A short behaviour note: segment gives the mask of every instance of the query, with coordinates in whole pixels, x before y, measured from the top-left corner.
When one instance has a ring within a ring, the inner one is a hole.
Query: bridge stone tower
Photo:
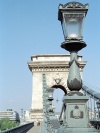
[[[42,74],[45,74],[46,76],[47,82],[47,86],[49,87],[58,88],[62,89],[66,94],[69,90],[67,86],[66,77],[68,77],[69,69],[70,55],[63,55],[65,54],[58,55],[54,54],[56,55],[37,55],[31,56],[31,62],[28,62],[29,69],[31,70],[32,74],[32,103],[30,112],[30,116],[32,121],[40,121],[42,120],[43,108],[42,91],[43,93],[42,86]],[[82,61],[82,56],[78,55],[78,61],[80,65],[80,72],[81,76],[82,74],[83,69],[86,64],[86,61]]]

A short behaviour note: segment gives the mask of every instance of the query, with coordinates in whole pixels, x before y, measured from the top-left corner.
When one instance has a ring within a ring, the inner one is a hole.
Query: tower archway
[[[30,116],[31,114],[31,119],[34,121],[39,117],[38,119],[42,120],[43,104],[43,98],[42,100],[43,93],[42,86],[43,88],[42,81],[42,75],[45,74],[46,76],[46,80],[48,88],[49,87],[59,88],[64,91],[64,94],[67,94],[68,90],[69,91],[67,87],[67,81],[69,70],[70,55],[65,55],[61,54],[59,55],[53,54],[55,55],[37,55],[31,56],[31,62],[28,62],[29,69],[31,70],[32,74],[32,102]],[[80,73],[82,74],[83,69],[86,63],[85,61],[82,61],[82,56],[78,55],[78,59],[80,66]],[[60,78],[59,79],[57,74],[59,74]]]

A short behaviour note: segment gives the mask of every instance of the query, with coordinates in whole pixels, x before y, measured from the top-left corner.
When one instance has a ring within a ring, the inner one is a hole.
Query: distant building
[[[30,113],[30,111],[28,110],[26,111],[25,112],[25,121],[27,122],[31,122]]]
[[[12,110],[12,109],[8,109],[5,111],[0,111],[0,119],[4,118],[8,118],[12,121],[15,121],[20,122],[19,114],[15,111]]]
[[[31,121],[33,121],[37,123],[38,121],[42,121],[43,119],[43,110],[39,109],[33,109],[35,110],[30,110],[30,117]]]
[[[25,122],[25,123],[29,122],[33,122],[34,120],[34,125],[38,125],[40,121],[44,120],[43,119],[43,115],[41,114],[43,114],[42,110],[35,110],[34,109],[35,116],[32,111],[34,110],[28,110],[24,112],[26,113],[25,114],[23,122],[21,119],[22,122],[21,123]]]

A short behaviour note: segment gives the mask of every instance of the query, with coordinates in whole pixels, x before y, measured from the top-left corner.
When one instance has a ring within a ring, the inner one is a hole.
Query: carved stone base
[[[75,91],[79,91],[82,87],[82,79],[81,82],[79,81],[75,78],[76,79],[71,80],[69,84],[69,80],[67,80],[67,84],[69,89],[72,91],[74,90]]]
[[[66,124],[67,124],[67,127],[71,127],[75,128],[73,127],[77,128],[75,127],[79,128],[77,127],[87,128],[89,126],[88,121],[89,123],[88,116],[88,112],[86,104],[87,100],[88,102],[88,97],[83,95],[81,92],[75,91],[77,92],[70,92],[66,97],[65,95],[63,100],[64,102],[66,107],[66,111],[64,115]]]

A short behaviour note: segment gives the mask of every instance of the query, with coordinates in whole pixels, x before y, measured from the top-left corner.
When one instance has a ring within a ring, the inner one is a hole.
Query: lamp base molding
[[[83,48],[87,46],[85,42],[84,41],[76,40],[67,40],[61,44],[61,47],[70,52],[74,51],[78,51],[77,52]]]

